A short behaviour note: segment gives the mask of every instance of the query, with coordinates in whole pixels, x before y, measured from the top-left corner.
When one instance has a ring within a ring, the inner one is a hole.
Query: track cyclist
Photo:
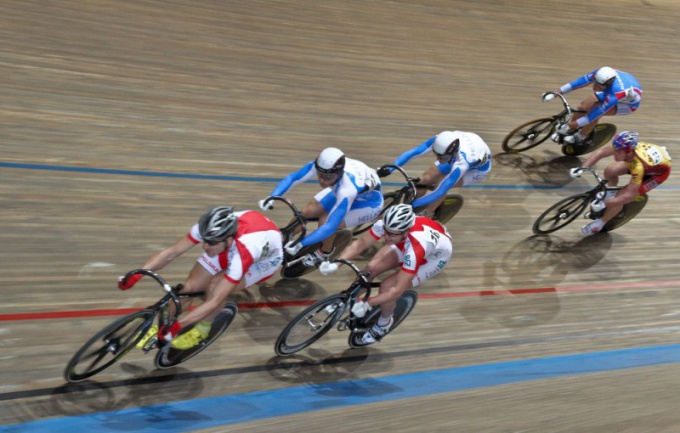
[[[381,183],[376,171],[360,161],[346,157],[342,151],[332,146],[323,150],[314,161],[310,161],[297,171],[284,178],[274,189],[270,196],[282,196],[292,188],[316,176],[322,189],[306,206],[301,213],[306,219],[319,218],[319,229],[307,234],[297,245],[292,240],[284,246],[286,253],[294,257],[302,248],[322,241],[321,249],[307,255],[303,260],[305,266],[316,266],[333,252],[333,242],[335,233],[338,229],[349,228],[371,221],[378,217],[383,205],[383,198],[381,192]],[[259,204],[263,212],[271,208],[265,206],[265,200],[260,200]]]
[[[608,191],[606,197],[599,197],[591,206],[593,211],[599,213],[604,209],[604,214],[599,218],[583,227],[582,231],[584,235],[591,235],[599,232],[606,223],[620,213],[624,205],[631,202],[638,196],[645,194],[664,182],[670,174],[671,168],[671,159],[665,147],[638,141],[638,133],[634,131],[624,131],[615,136],[611,146],[601,148],[592,154],[581,167],[573,168],[569,171],[572,177],[577,178],[581,176],[582,168],[591,167],[600,160],[606,157],[614,156],[614,160],[605,168],[604,175],[609,187],[617,186],[621,175],[630,174],[631,178],[628,184],[617,191]]]
[[[385,272],[400,267],[400,269],[389,275],[381,281],[378,295],[371,297],[367,302],[359,301],[353,306],[352,313],[360,318],[378,304],[381,309],[381,315],[377,322],[362,336],[363,344],[371,344],[381,339],[389,330],[393,323],[393,314],[398,299],[404,291],[416,287],[441,272],[451,257],[453,249],[450,235],[442,224],[424,216],[416,216],[411,205],[399,204],[389,208],[380,220],[375,222],[371,228],[354,241],[341,253],[340,258],[350,260],[369,248],[381,239],[385,239],[385,246],[380,249],[369,262],[365,269],[370,275],[370,281]],[[318,268],[324,276],[334,272],[340,267],[338,263],[325,261]]]
[[[472,132],[454,131],[442,131],[416,147],[402,154],[394,161],[394,165],[403,166],[413,159],[426,154],[432,151],[436,158],[434,165],[430,166],[421,177],[420,183],[430,185],[436,185],[435,189],[420,195],[412,204],[414,208],[425,207],[419,214],[431,216],[443,201],[449,189],[478,183],[487,177],[491,169],[491,153],[489,148],[482,138]],[[392,169],[386,168],[379,170],[378,174],[383,177],[391,173]]]
[[[565,94],[577,89],[593,84],[594,93],[585,98],[581,103],[578,108],[586,113],[574,113],[571,121],[559,127],[553,140],[559,141],[558,135],[564,135],[564,141],[569,144],[579,144],[589,139],[600,118],[605,115],[627,115],[636,111],[641,102],[643,92],[640,85],[635,77],[629,73],[605,66],[588,73],[577,79],[560,87],[559,94]],[[544,93],[542,98],[546,101],[555,98],[552,94]]]
[[[279,269],[283,260],[283,253],[281,235],[276,225],[262,214],[250,210],[234,212],[232,207],[222,206],[207,211],[191,229],[187,235],[181,238],[173,245],[153,255],[144,263],[143,268],[154,271],[161,269],[199,243],[203,242],[203,253],[194,265],[180,291],[182,293],[205,291],[206,295],[203,303],[181,317],[166,329],[159,329],[154,325],[135,347],[142,348],[150,338],[157,334],[160,340],[170,341],[175,349],[185,350],[195,346],[208,336],[213,321],[224,305],[230,294],[267,280]],[[138,282],[142,275],[138,274],[131,277],[126,281],[121,277],[118,284],[121,290],[128,290]],[[195,326],[178,336],[181,331],[191,325]]]

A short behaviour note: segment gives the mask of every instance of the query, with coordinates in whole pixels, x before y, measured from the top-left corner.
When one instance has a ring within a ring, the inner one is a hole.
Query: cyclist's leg
[[[436,164],[433,164],[429,167],[428,167],[421,177],[420,183],[426,185],[432,185],[436,189],[446,176],[445,174],[442,174]],[[432,217],[437,209],[442,203],[445,198],[444,196],[439,199],[431,203],[419,212],[422,215]],[[416,196],[417,199],[425,195],[429,191],[425,189],[418,189]]]
[[[360,225],[372,222],[378,218],[383,207],[384,199],[381,192],[376,190],[361,195],[361,199],[354,200],[343,221],[341,228],[347,228],[351,229]]]

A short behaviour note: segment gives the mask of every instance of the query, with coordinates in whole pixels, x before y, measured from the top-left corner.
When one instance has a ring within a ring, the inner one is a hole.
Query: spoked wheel
[[[648,200],[647,194],[637,197],[631,202],[625,205],[620,213],[605,224],[602,231],[604,232],[611,231],[625,224],[635,217],[645,206]]]
[[[69,382],[78,382],[86,379],[104,370],[116,362],[132,349],[138,341],[142,339],[153,323],[155,313],[151,310],[142,310],[121,318],[108,325],[95,335],[80,348],[68,363],[64,373],[65,379]]]
[[[393,317],[394,322],[387,333],[382,338],[395,330],[399,324],[403,322],[413,309],[417,301],[418,296],[416,291],[407,289],[397,301],[397,305],[394,312]],[[378,320],[380,316],[380,306],[371,310],[364,320],[365,327],[360,329],[353,329],[349,337],[348,341],[349,347],[356,348],[367,346],[362,340],[364,335]]]
[[[606,123],[604,124],[597,124],[594,130],[592,138],[579,145],[571,145],[565,143],[562,147],[562,154],[569,156],[576,156],[590,153],[598,149],[611,140],[615,134],[617,129],[615,125]]]
[[[548,234],[558,230],[569,224],[584,212],[589,204],[589,196],[586,194],[579,194],[564,199],[558,202],[546,210],[535,222],[533,226],[533,230],[534,234]]]
[[[286,326],[278,337],[275,346],[275,351],[279,356],[291,355],[309,346],[327,333],[340,318],[345,309],[345,296],[337,294],[317,302],[306,309],[301,313]]]
[[[504,139],[502,143],[502,148],[505,152],[512,153],[517,153],[522,152],[537,146],[545,141],[554,133],[555,123],[553,118],[542,118],[527,122],[519,126],[509,133]]]
[[[462,196],[456,194],[452,194],[446,196],[443,202],[435,211],[433,217],[434,220],[444,224],[456,215],[463,206],[464,200]]]
[[[375,220],[355,226],[352,230],[353,237],[361,234],[368,230],[374,223],[376,221],[383,216],[386,210],[390,207],[399,203],[397,200],[397,193],[390,193],[384,194],[383,199],[383,207],[379,215]]]
[[[173,348],[171,344],[167,344],[159,350],[155,360],[155,364],[157,368],[162,369],[170,368],[186,361],[204,350],[220,337],[227,329],[231,324],[236,316],[238,308],[236,303],[228,302],[213,322],[210,332],[206,338],[197,345],[191,348],[182,350]]]
[[[285,263],[291,262],[308,254],[314,253],[318,249],[321,247],[321,242],[304,248],[295,256],[286,261],[280,272],[281,276],[287,279],[298,278],[311,272],[318,268],[315,266],[307,266],[301,261],[287,267]],[[333,244],[334,250],[330,258],[333,259],[340,255],[341,252],[348,246],[352,239],[352,232],[347,229],[341,229],[336,232]]]

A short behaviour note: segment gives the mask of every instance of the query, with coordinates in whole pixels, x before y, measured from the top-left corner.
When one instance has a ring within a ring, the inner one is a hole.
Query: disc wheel
[[[398,325],[402,323],[414,308],[418,298],[417,292],[413,290],[406,290],[397,301],[397,305],[393,314],[393,324],[388,331],[382,338],[395,330]],[[362,341],[363,336],[378,320],[380,316],[380,307],[372,309],[363,321],[364,326],[360,328],[351,331],[348,341],[349,346],[353,348],[359,348],[368,345]]]
[[[447,195],[443,202],[434,212],[433,219],[443,224],[445,224],[459,212],[463,205],[464,201],[463,197],[459,195],[455,194],[450,194],[452,195]]]
[[[597,124],[594,130],[592,138],[587,140],[583,144],[574,145],[565,143],[562,147],[562,154],[569,156],[577,156],[590,153],[598,149],[611,140],[615,134],[617,129],[615,125],[611,124]]]
[[[647,194],[637,197],[631,202],[624,205],[623,209],[620,213],[605,224],[602,231],[611,231],[625,224],[634,218],[646,206],[648,199]]]

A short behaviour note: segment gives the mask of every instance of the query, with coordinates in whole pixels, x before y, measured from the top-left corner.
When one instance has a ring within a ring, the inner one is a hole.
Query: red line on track
[[[582,286],[571,286],[536,288],[503,290],[494,291],[456,292],[428,294],[419,294],[419,298],[426,299],[461,298],[467,297],[521,295],[545,293],[592,291],[604,290],[640,288],[650,288],[680,286],[680,280],[672,281],[625,283]],[[78,311],[39,312],[28,313],[0,314],[0,322],[5,321],[37,320],[88,317],[121,316],[140,310],[142,308],[126,308],[124,309],[109,309]],[[238,304],[240,309],[275,308],[297,306],[305,306],[313,304],[316,300],[264,302]]]

